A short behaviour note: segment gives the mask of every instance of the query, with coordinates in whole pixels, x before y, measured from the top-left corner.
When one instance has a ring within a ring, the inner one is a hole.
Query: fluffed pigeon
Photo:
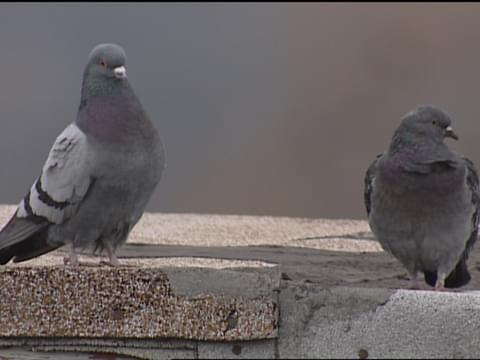
[[[56,249],[66,244],[70,244],[70,254],[64,261],[74,265],[78,264],[76,249],[106,250],[111,266],[120,264],[114,251],[125,242],[131,230],[140,218],[153,191],[160,179],[164,166],[164,150],[157,130],[149,119],[126,77],[125,63],[126,59],[124,49],[114,44],[100,44],[91,51],[84,71],[80,103],[76,120],[68,126],[55,140],[40,175],[19,205],[13,216],[0,232],[0,264],[6,264],[11,258],[15,262],[25,261]]]
[[[468,283],[471,278],[466,264],[468,255],[477,238],[479,215],[479,180],[473,163],[466,158],[450,150],[443,142],[446,137],[458,139],[451,126],[451,120],[446,113],[431,106],[421,106],[405,116],[394,134],[390,145],[386,152],[380,154],[367,170],[365,178],[365,204],[371,229],[384,249],[398,259],[409,272],[412,288],[417,286],[417,273],[423,272],[425,281],[437,290],[459,287]]]

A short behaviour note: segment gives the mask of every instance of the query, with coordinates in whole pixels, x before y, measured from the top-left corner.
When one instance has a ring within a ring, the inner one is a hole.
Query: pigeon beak
[[[449,127],[445,128],[444,136],[447,137],[454,138],[452,139],[458,140],[459,138],[454,132],[452,127],[451,126],[447,126]]]
[[[114,74],[117,79],[121,79],[126,77],[126,70],[124,66],[121,66],[114,68]]]

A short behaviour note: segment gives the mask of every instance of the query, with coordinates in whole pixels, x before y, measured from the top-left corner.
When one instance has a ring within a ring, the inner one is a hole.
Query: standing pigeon
[[[0,232],[0,264],[6,264],[12,257],[14,262],[24,261],[44,254],[66,244],[70,244],[70,252],[64,263],[79,265],[76,249],[90,248],[94,250],[105,250],[112,266],[120,265],[114,251],[126,241],[130,232],[142,215],[149,199],[161,176],[164,166],[164,151],[158,132],[150,121],[127,79],[125,67],[126,56],[122,48],[113,44],[101,44],[93,48],[84,71],[80,103],[76,120],[59,135],[52,147],[40,175],[19,205],[14,215]]]
[[[444,143],[445,136],[458,139],[451,126],[451,120],[447,114],[431,106],[421,106],[405,116],[393,136],[392,141],[387,151],[377,157],[367,170],[365,181],[365,203],[371,229],[384,249],[392,254],[405,266],[411,278],[411,287],[416,286],[417,272],[423,272],[425,281],[437,290],[459,287],[469,283],[470,277],[466,262],[470,251],[477,237],[480,199],[478,191],[479,180],[473,164],[470,160],[450,150]]]

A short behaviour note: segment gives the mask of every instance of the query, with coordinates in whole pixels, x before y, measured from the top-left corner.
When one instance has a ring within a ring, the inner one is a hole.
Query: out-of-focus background
[[[317,3],[295,4],[255,3],[193,4],[184,3],[144,4],[0,4],[0,203],[18,203],[37,176],[55,138],[75,117],[79,101],[82,71],[90,50],[100,42],[116,42],[126,49],[128,76],[149,114],[160,130],[166,147],[168,167],[148,207],[150,211],[344,218],[365,218],[363,203],[363,178],[365,169],[376,154],[384,150],[401,117],[419,104],[431,104],[446,110],[452,117],[461,141],[449,143],[452,147],[468,156],[480,167],[480,19],[480,4],[327,4]]]

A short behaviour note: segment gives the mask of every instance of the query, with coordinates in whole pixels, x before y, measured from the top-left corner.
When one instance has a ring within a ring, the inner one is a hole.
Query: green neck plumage
[[[116,87],[115,83],[118,79],[113,79],[110,81],[98,81],[95,79],[90,79],[87,77],[82,87],[82,101],[92,97],[101,96],[105,96],[112,95]]]
[[[393,137],[391,145],[391,149],[394,150],[411,147],[413,146],[417,143],[416,138],[413,134],[405,132],[401,134],[396,133]]]
[[[94,75],[88,73],[84,80],[82,87],[81,101],[84,102],[90,98],[97,97],[108,96],[118,91],[121,86],[119,86],[119,80],[115,78],[105,79],[96,79]]]

